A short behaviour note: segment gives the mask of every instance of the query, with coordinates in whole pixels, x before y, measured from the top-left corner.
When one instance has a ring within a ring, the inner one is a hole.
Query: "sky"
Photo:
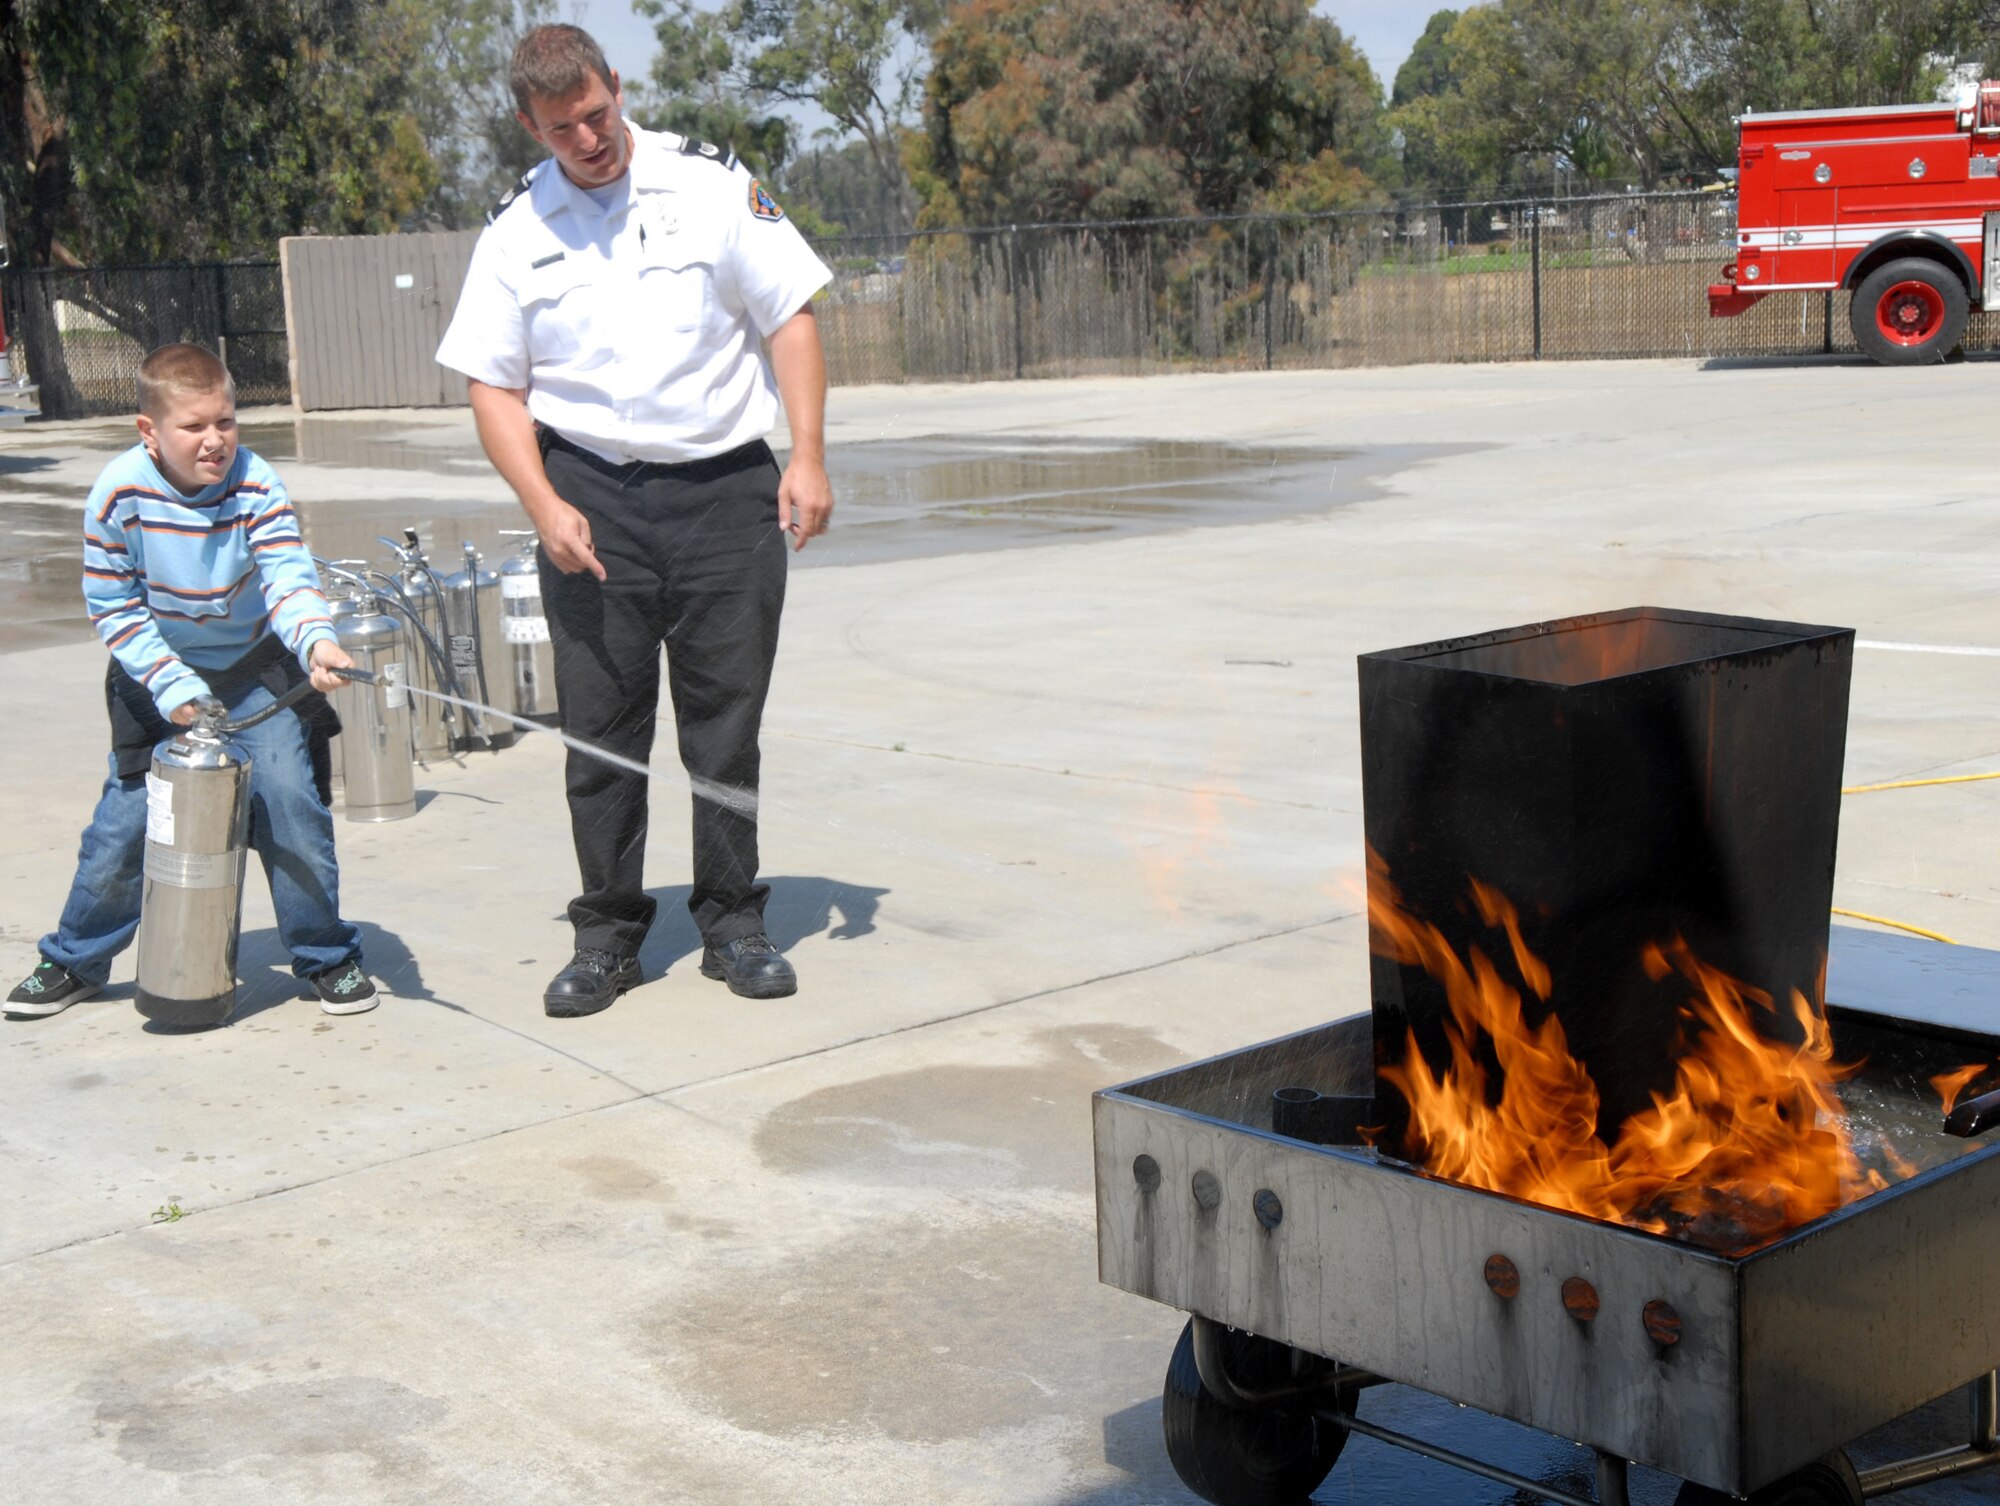
[[[1448,0],[1326,0],[1315,8],[1331,19],[1357,43],[1382,83],[1385,99],[1398,69],[1434,11],[1446,5]],[[630,77],[645,78],[657,47],[650,19],[634,14],[626,0],[572,0],[562,8],[599,40],[613,68]]]

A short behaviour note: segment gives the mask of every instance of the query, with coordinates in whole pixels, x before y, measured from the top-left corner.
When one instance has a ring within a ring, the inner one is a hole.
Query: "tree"
[[[738,41],[729,16],[678,3],[671,8],[655,2],[651,8],[660,45],[651,73],[649,99],[642,112],[649,126],[728,146],[761,176],[778,182],[794,148],[793,130],[789,120],[762,107],[738,67]]]
[[[1461,84],[1451,35],[1461,13],[1444,9],[1434,13],[1395,78],[1387,121],[1400,161],[1401,185],[1405,191],[1436,198],[1465,198],[1491,182],[1482,183],[1480,167],[1452,140],[1454,123],[1450,104]]]
[[[1378,86],[1364,59],[1333,23],[1311,13],[1305,0],[968,0],[936,34],[925,96],[924,137],[911,153],[912,172],[925,199],[923,223],[985,223],[1226,213],[1254,207],[1333,208],[1365,197],[1386,150]]]
[[[1676,44],[1685,34],[1686,0],[1500,0],[1465,12],[1448,33],[1459,81],[1440,120],[1442,146],[1475,169],[1501,175],[1524,159],[1559,160],[1587,187],[1629,182],[1651,189],[1669,172],[1681,170],[1693,156],[1684,122],[1667,107],[1687,86],[1675,72]]]
[[[1583,188],[1629,185],[1652,188],[1679,176],[1708,177],[1735,157],[1734,116],[1748,109],[1820,108],[1920,101],[1934,96],[1951,59],[1977,51],[1983,37],[1995,34],[1982,17],[2000,14],[1992,0],[1497,0],[1462,13],[1444,36],[1452,83],[1416,118],[1431,131],[1436,154],[1488,178],[1533,181],[1553,163],[1567,168]]]
[[[814,106],[833,120],[835,133],[859,137],[880,184],[899,199],[906,192],[900,156],[903,124],[918,98],[923,65],[923,41],[936,20],[939,0],[730,0],[717,12],[702,11],[690,0],[636,0],[654,18],[662,48],[652,79],[663,99],[659,118],[700,123],[744,153],[746,147],[765,156],[762,166],[776,178],[791,147],[791,132],[773,106]]]
[[[474,227],[526,169],[547,155],[516,120],[516,105],[507,81],[513,48],[527,29],[556,19],[554,0],[415,0],[414,13],[420,32],[423,64],[410,78],[411,103],[436,171],[436,183],[425,205],[425,217],[447,229]]]
[[[912,196],[907,177],[886,185],[864,142],[855,139],[840,146],[821,146],[797,155],[788,162],[779,181],[786,213],[798,216],[810,213],[829,233],[881,237],[898,236],[909,228]]]
[[[2000,33],[2000,7],[1989,0],[1692,0],[1688,52],[1713,85],[1717,109],[1776,109],[1916,102],[1934,95],[1950,60],[1978,56],[1984,42]]]
[[[301,0],[275,7],[252,0],[0,0],[0,121],[9,149],[0,167],[0,190],[17,260],[32,265],[207,259],[271,253],[279,236],[313,228],[336,231],[392,230],[421,203],[435,176],[403,82],[419,60],[407,0]]]
[[[1456,72],[1453,66],[1449,34],[1460,13],[1446,8],[1433,13],[1396,75],[1390,102],[1392,107],[1406,106],[1418,98],[1439,96],[1450,92],[1456,83]]]

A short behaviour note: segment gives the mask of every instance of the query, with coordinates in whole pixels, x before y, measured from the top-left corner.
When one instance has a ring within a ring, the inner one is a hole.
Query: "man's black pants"
[[[543,556],[540,582],[552,640],[560,723],[564,731],[644,765],[649,760],[657,712],[662,644],[682,761],[694,787],[691,912],[705,941],[715,946],[762,930],[768,887],[757,882],[759,730],[774,659],[787,573],[787,537],[777,525],[777,463],[761,440],[712,459],[682,464],[612,464],[543,432],[544,464],[555,491],[585,515],[606,581],[584,572],[566,576]],[[648,827],[647,778],[571,749],[565,781],[583,890],[568,908],[578,947],[636,955],[657,909],[643,888],[643,859]]]

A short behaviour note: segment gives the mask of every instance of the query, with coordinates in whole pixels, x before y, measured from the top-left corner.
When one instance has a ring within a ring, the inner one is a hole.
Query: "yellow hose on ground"
[[[1911,924],[1883,917],[1834,906],[1832,914],[1847,917],[1904,931],[1947,944],[1960,945],[1954,938],[1939,932]]]
[[[2000,771],[1888,782],[1843,787],[1841,793],[1845,795],[1875,791],[2000,779]]]
[[[2000,779],[2000,771],[1886,782],[1843,787],[1841,794],[1846,795],[1877,791]],[[1960,945],[1956,940],[1940,932],[1888,918],[1842,908],[1834,907],[1831,913],[1915,934],[1947,944]]]

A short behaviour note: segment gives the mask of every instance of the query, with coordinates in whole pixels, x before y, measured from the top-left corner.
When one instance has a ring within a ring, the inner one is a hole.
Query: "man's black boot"
[[[642,981],[638,958],[590,948],[579,948],[572,959],[553,979],[544,994],[545,1013],[550,1017],[565,1018],[589,1015],[607,1008],[620,994]]]
[[[797,988],[796,972],[764,934],[757,933],[724,943],[705,946],[700,970],[705,977],[726,981],[730,991],[740,996],[756,999],[772,999],[794,994]]]

